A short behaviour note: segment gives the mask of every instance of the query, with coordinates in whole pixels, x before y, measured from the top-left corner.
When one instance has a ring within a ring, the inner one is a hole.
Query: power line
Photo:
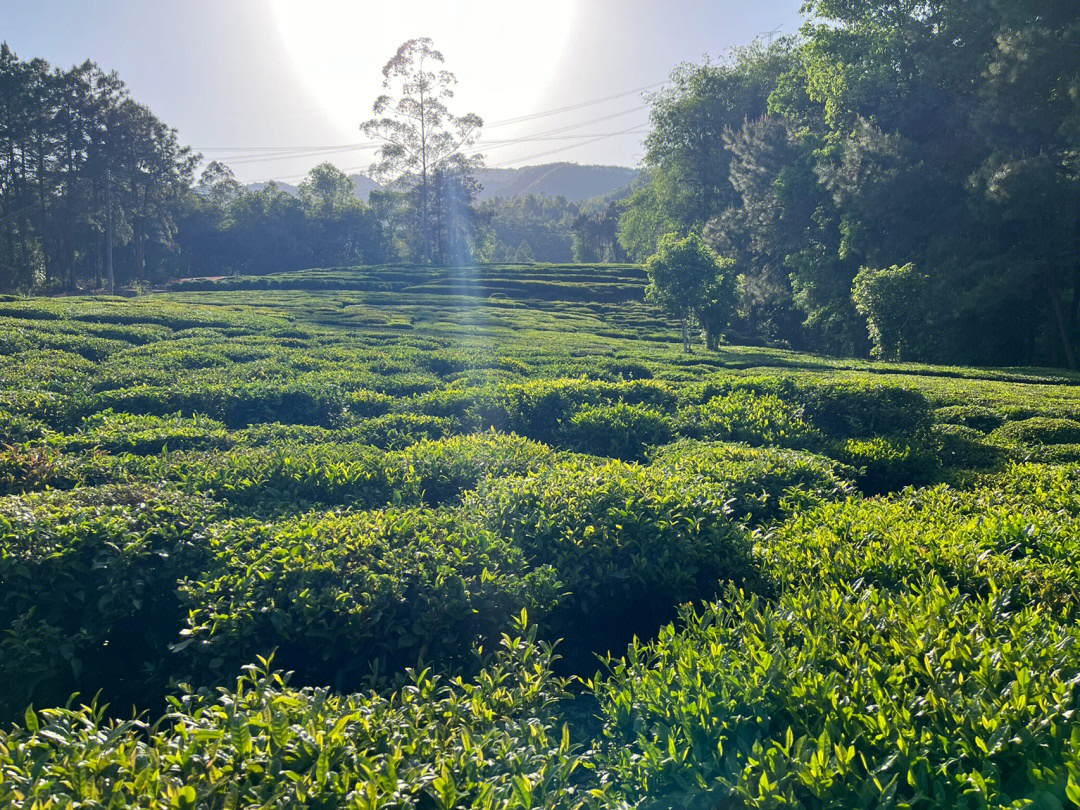
[[[516,117],[484,123],[485,130],[533,120],[579,109],[614,100],[662,86],[666,82],[662,81],[600,98]],[[270,146],[248,147],[219,147],[197,146],[192,148],[200,152],[260,152],[265,151],[282,152],[330,149],[361,148],[369,146],[371,142],[359,142],[351,144],[316,146]]]
[[[642,125],[637,123],[632,128],[618,132],[594,134],[588,133],[570,136],[565,135],[568,131],[618,118],[645,110],[649,105],[643,105],[607,115],[537,133],[487,142],[482,141],[477,143],[477,149],[473,154],[528,142],[551,139],[586,139],[583,143],[590,143],[598,139],[635,133]],[[245,155],[224,159],[230,165],[245,165],[254,163],[310,157],[318,157],[364,150],[373,147],[366,144],[353,144],[300,153],[265,155]],[[288,178],[305,176],[306,172],[277,178],[287,183]],[[566,151],[562,149],[553,151]],[[575,147],[571,145],[567,149]]]
[[[488,168],[501,168],[513,163],[525,160],[531,160],[539,157],[543,157],[588,145],[603,140],[621,135],[632,134],[633,131],[641,126],[636,124],[635,126],[617,133],[601,136],[579,143],[571,144],[566,146],[537,153],[524,157],[516,158],[489,166]]]
[[[571,136],[576,141],[579,137],[587,140],[519,158],[515,158],[484,167],[485,168],[501,168],[522,160],[529,160],[566,151],[610,138],[634,134],[644,134],[648,131],[642,127],[639,123],[631,127],[617,132]],[[256,183],[267,183],[277,181],[288,183],[306,177],[307,171],[285,176],[254,181]],[[502,147],[532,140],[543,140],[530,136],[517,139],[509,139],[496,145]],[[370,168],[369,164],[340,169],[346,174],[356,171],[366,171]],[[478,151],[473,153],[474,156],[482,153]],[[636,110],[631,110],[621,114],[627,114]]]
[[[606,97],[564,107],[532,114],[490,123],[484,126],[490,128],[502,126],[569,111],[601,103],[659,87],[667,82],[661,81],[652,84],[626,91]]]

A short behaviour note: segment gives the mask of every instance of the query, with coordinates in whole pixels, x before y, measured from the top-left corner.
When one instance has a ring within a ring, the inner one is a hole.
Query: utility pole
[[[111,204],[111,177],[109,167],[105,168],[105,192],[106,214],[106,253],[107,275],[108,291],[109,295],[113,295],[115,284],[113,260],[113,228]]]
[[[782,25],[772,30],[758,33],[756,38],[759,39],[763,37],[768,37],[768,45],[771,49],[775,38],[779,33],[783,27]]]

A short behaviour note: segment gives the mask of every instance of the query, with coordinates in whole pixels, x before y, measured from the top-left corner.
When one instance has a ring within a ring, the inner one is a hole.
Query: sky
[[[676,63],[721,58],[752,39],[798,32],[800,0],[555,0],[399,0],[381,3],[353,0],[0,0],[0,35],[21,58],[42,57],[63,68],[90,59],[122,76],[133,96],[179,132],[181,138],[206,158],[224,160],[245,183],[272,179],[296,183],[312,166],[327,159],[349,172],[365,170],[374,156],[359,128],[381,90],[381,68],[404,40],[430,36],[459,80],[451,112],[476,112],[486,120],[480,148],[488,166],[516,166],[557,161],[637,166],[649,115],[643,93],[660,87]]]

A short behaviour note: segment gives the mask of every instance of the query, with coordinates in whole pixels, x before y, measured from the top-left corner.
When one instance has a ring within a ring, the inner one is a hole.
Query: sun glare
[[[446,57],[448,67],[460,78],[454,111],[480,113],[488,122],[520,116],[536,111],[553,79],[573,27],[576,0],[550,0],[542,4],[510,2],[503,0],[472,0],[467,3],[447,3],[442,0],[399,0],[393,3],[355,2],[297,2],[293,0],[270,0],[274,18],[293,65],[331,122],[340,128],[344,137],[358,137],[358,125],[370,115],[372,103],[380,92],[381,68],[403,40],[429,35]],[[514,135],[517,128],[508,126],[498,130],[499,138]]]

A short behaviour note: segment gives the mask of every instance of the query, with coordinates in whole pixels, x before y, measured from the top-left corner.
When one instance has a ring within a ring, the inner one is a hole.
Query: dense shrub
[[[25,727],[0,732],[0,805],[142,807],[151,810],[190,810],[203,807],[391,807],[418,810],[435,807],[489,808],[511,806],[553,808],[573,785],[580,759],[557,720],[556,703],[568,686],[551,674],[552,651],[535,643],[535,629],[503,639],[501,648],[474,680],[451,680],[420,670],[393,692],[337,695],[324,689],[287,687],[281,675],[252,666],[233,688],[214,695],[186,695],[174,700],[170,712],[149,736],[143,722],[106,722],[93,709],[28,711]]]
[[[784,595],[775,606],[738,595],[699,614],[684,613],[685,629],[666,628],[654,643],[635,646],[607,679],[594,683],[610,747],[602,755],[603,808],[626,807],[645,796],[646,807],[950,807],[1061,806],[1079,796],[1080,735],[1071,719],[1080,707],[1080,639],[1074,626],[1061,626],[1039,609],[1016,609],[1003,594],[975,601],[931,578],[922,586],[906,594],[867,588],[817,588]]]
[[[184,618],[176,598],[177,580],[200,571],[205,553],[199,534],[218,513],[211,501],[166,489],[112,486],[5,498],[0,501],[0,674],[6,686],[0,698],[0,714],[7,716],[20,711],[33,699],[38,705],[63,704],[72,692],[94,693],[104,688],[106,700],[119,701],[121,709],[159,696],[171,672],[166,644],[176,639]]]
[[[804,447],[818,443],[819,436],[797,413],[796,408],[773,394],[758,394],[748,391],[738,390],[729,394],[716,396],[701,405],[683,407],[679,412],[676,425],[681,435],[700,439],[743,442],[753,445],[769,445],[793,447]]]
[[[795,510],[804,510],[825,502],[843,498],[852,492],[855,471],[826,458],[799,451],[683,441],[662,449],[654,458],[653,468],[674,479],[686,480],[712,488],[716,498],[724,502],[726,512],[736,519],[755,526],[783,517]]]
[[[1060,806],[1080,804],[1076,623],[1080,615],[1080,466],[1048,463],[1080,458],[1080,388],[1070,376],[1018,369],[895,368],[745,345],[682,358],[670,327],[642,302],[569,302],[610,286],[643,287],[640,267],[342,268],[241,283],[245,291],[113,299],[72,298],[0,301],[0,494],[0,529],[0,726],[22,716],[23,727],[0,733],[0,806],[321,807],[575,807],[580,810],[689,807]],[[550,653],[529,640],[507,639],[508,652],[481,669],[469,646],[491,647],[525,606],[545,639],[565,638],[566,670],[591,675],[604,651],[630,655],[572,699],[549,674]],[[240,665],[273,649],[298,682],[377,689],[361,696],[288,688],[262,670],[218,693]],[[109,716],[153,718],[178,679],[197,688],[156,724],[113,724],[96,711],[43,710],[78,692],[110,703]],[[723,597],[707,607],[649,641],[682,603]],[[434,668],[403,679],[402,668],[422,657]],[[302,286],[367,292],[311,295]],[[468,299],[477,290],[506,298]]]
[[[436,439],[452,434],[456,429],[456,423],[450,419],[417,414],[406,414],[391,413],[365,419],[339,432],[343,441],[353,441],[378,447],[384,449],[399,449],[424,440]]]
[[[865,382],[846,382],[834,383],[822,383],[796,385],[795,398],[801,407],[802,419],[827,435],[835,437],[862,437],[895,433],[915,436],[929,425],[931,410],[927,399],[920,393],[903,387]]]
[[[625,403],[629,405],[647,405],[662,411],[673,409],[676,399],[675,393],[663,383],[647,380],[608,382],[580,379],[539,379],[521,383],[509,383],[473,388],[450,388],[420,396],[404,407],[429,415],[456,418],[465,429],[493,428],[513,432],[532,439],[555,445],[562,441],[572,415],[584,406],[591,405]]]
[[[629,405],[620,402],[614,405],[587,406],[573,414],[564,433],[564,443],[578,451],[628,460],[642,460],[648,447],[664,444],[669,441],[673,432],[670,418],[662,412],[643,405]]]
[[[651,633],[660,621],[670,618],[674,604],[715,594],[721,580],[743,581],[752,576],[747,538],[737,525],[724,516],[724,505],[711,486],[671,477],[638,466],[614,461],[605,464],[569,460],[528,477],[490,479],[465,502],[489,528],[523,550],[533,565],[551,564],[569,595],[551,621],[554,634],[566,640],[568,660],[588,666],[590,652],[617,649],[635,634]]]
[[[547,446],[512,435],[500,434],[493,431],[433,441],[423,441],[399,452],[387,454],[384,462],[388,483],[396,501],[411,503],[443,504],[457,499],[464,491],[474,489],[482,480],[525,474],[538,470],[554,462],[555,452]]]
[[[5,445],[17,444],[45,438],[52,432],[44,422],[30,417],[24,414],[12,413],[0,407],[0,444]]]
[[[993,436],[1003,441],[1023,445],[1064,444],[1080,444],[1080,421],[1064,418],[1034,417],[1027,419],[1008,422],[994,431]]]
[[[324,444],[320,445],[277,445],[270,447],[236,448],[226,453],[212,455],[190,454],[173,462],[166,473],[183,487],[203,492],[235,506],[272,511],[297,510],[311,505],[346,506],[363,509],[388,503],[389,494],[382,452],[370,446],[353,444]]]
[[[223,421],[229,428],[236,429],[260,422],[275,422],[327,426],[338,424],[343,418],[347,404],[354,409],[357,405],[335,386],[284,385],[258,382],[237,381],[230,385],[215,385],[199,388],[181,387],[142,386],[98,393],[88,405],[90,413],[110,409],[121,412],[164,416],[171,413],[202,414]]]
[[[65,441],[64,446],[77,450],[95,448],[115,453],[129,452],[141,455],[156,453],[166,450],[222,449],[231,445],[232,441],[223,423],[201,416],[185,417],[179,413],[166,416],[136,415],[108,410],[86,417],[78,433]]]
[[[894,435],[860,439],[849,439],[838,446],[832,451],[838,459],[858,470],[857,482],[861,490],[869,494],[878,494],[898,490],[908,486],[922,486],[932,481],[939,469],[939,460],[933,448],[914,441],[909,436]]]
[[[339,431],[312,425],[285,424],[273,422],[255,424],[234,433],[233,437],[236,444],[242,447],[267,447],[275,445],[318,444],[329,443],[338,439],[342,435]]]
[[[933,415],[934,420],[939,423],[967,427],[981,432],[987,433],[1000,426],[1005,420],[1003,416],[992,408],[978,405],[953,405],[938,408],[934,410]]]
[[[744,391],[760,395],[772,394],[787,403],[802,420],[828,437],[841,439],[898,433],[914,434],[925,429],[931,421],[931,410],[928,400],[921,393],[902,387],[866,381],[860,382],[800,375],[742,376],[726,374],[697,385],[689,386],[682,395],[683,402],[701,405],[714,397]]]
[[[825,588],[864,581],[888,588],[907,588],[933,575],[966,593],[988,596],[995,592],[1010,593],[1014,605],[1041,604],[1072,613],[1080,598],[1080,571],[1074,563],[1080,547],[1080,500],[1066,488],[1076,475],[1046,481],[1055,491],[1040,497],[1008,496],[992,485],[966,494],[942,487],[875,500],[853,499],[796,515],[757,546],[765,575],[774,579],[781,588]]]
[[[975,471],[993,467],[1003,462],[1007,455],[1003,448],[987,442],[984,434],[976,429],[956,424],[939,424],[933,426],[931,430],[932,440],[937,449],[938,459],[943,466],[950,467],[960,471]]]
[[[559,586],[550,567],[529,568],[521,551],[488,531],[451,512],[393,509],[348,515],[312,515],[270,523],[246,519],[213,527],[206,541],[214,558],[204,575],[186,580],[181,588],[191,624],[180,647],[194,645],[215,670],[233,671],[242,662],[277,649],[277,661],[300,674],[305,683],[332,683],[335,687],[356,686],[374,668],[384,670],[427,660],[446,664],[463,659],[477,641],[490,642],[523,607],[536,617],[558,604]]]
[[[0,446],[0,495],[42,490],[49,488],[67,488],[83,482],[83,465],[78,457],[51,446],[25,444]]]

